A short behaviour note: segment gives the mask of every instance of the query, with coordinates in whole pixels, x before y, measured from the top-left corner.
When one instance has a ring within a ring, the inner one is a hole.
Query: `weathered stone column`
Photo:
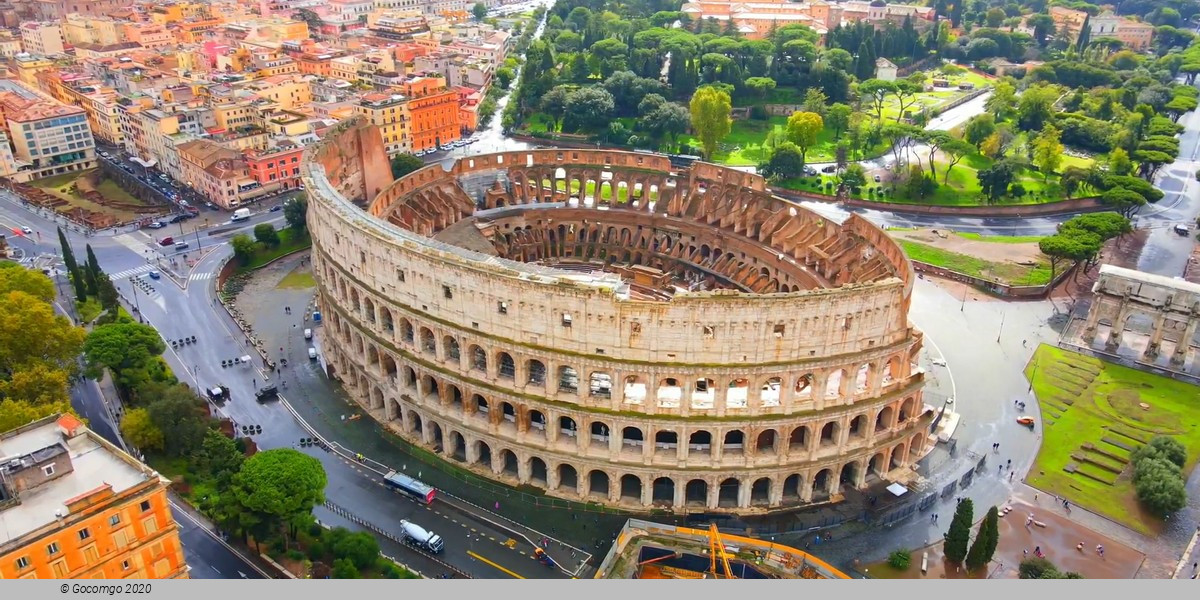
[[[1171,358],[1172,363],[1178,365],[1182,365],[1185,361],[1190,344],[1196,333],[1197,327],[1200,323],[1200,314],[1192,314],[1189,319],[1183,333],[1177,342]]]

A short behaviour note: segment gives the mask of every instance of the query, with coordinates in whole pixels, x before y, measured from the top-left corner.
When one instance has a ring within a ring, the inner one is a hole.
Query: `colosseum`
[[[834,500],[877,479],[903,478],[929,447],[929,427],[936,412],[922,401],[923,371],[916,365],[923,335],[907,322],[914,272],[900,248],[874,225],[855,215],[838,224],[768,192],[760,176],[699,162],[682,168],[661,155],[601,150],[545,149],[481,155],[429,166],[392,182],[378,129],[351,119],[306,151],[302,171],[310,198],[308,222],[313,238],[312,263],[325,322],[318,335],[328,367],[368,413],[403,437],[495,481],[536,486],[550,496],[639,510],[663,507],[748,513]]]

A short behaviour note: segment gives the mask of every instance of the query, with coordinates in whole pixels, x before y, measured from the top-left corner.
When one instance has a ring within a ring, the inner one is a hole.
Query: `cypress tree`
[[[973,570],[985,566],[993,557],[997,547],[999,534],[998,529],[998,520],[999,516],[998,509],[993,506],[988,512],[985,518],[981,523],[975,541],[971,546],[966,558],[966,568]]]
[[[88,292],[90,296],[99,296],[99,279],[104,276],[93,251],[90,244],[86,246],[87,260],[85,278],[87,285]]]
[[[952,562],[961,564],[967,555],[970,536],[970,527],[973,520],[973,504],[970,498],[964,498],[958,505],[948,531],[945,537],[944,548],[945,557]]]
[[[874,77],[876,57],[873,44],[870,39],[864,38],[859,47],[855,75],[860,82]]]
[[[1087,47],[1090,42],[1090,37],[1091,33],[1090,28],[1090,15],[1087,15],[1082,25],[1076,44],[1076,50],[1081,53]]]
[[[63,255],[63,260],[66,267],[77,298],[82,299],[86,298],[87,294],[83,275],[73,254],[73,251],[62,229],[58,228],[57,230]]]

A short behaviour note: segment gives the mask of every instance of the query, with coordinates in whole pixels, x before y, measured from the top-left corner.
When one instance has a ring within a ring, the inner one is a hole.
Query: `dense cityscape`
[[[0,18],[0,579],[1196,579],[1200,570],[1200,340],[1200,2],[1189,0],[752,1],[706,0],[4,0]]]

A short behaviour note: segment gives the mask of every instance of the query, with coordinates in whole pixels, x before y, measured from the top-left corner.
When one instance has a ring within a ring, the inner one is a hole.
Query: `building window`
[[[56,555],[59,551],[59,547],[57,542],[52,542],[46,547],[48,555]]]
[[[451,288],[447,285],[443,285],[443,294],[446,299],[453,299],[453,294]]]
[[[130,569],[130,564],[129,560],[123,560],[121,563],[121,567],[123,571],[126,571]]]
[[[29,558],[26,555],[25,557],[21,557],[16,560],[16,566],[17,570],[21,570],[27,568],[30,564]]]
[[[109,522],[110,526],[117,526],[121,521],[120,514],[115,514],[110,517]]]
[[[572,326],[572,316],[568,313],[562,313],[562,326],[568,328]]]
[[[146,501],[142,501],[140,504],[140,509],[143,513],[144,512],[151,510],[151,504],[147,499]]]
[[[501,314],[507,314],[508,306],[506,302],[498,302],[498,312]]]
[[[80,540],[86,540],[90,538],[90,532],[88,528],[84,528],[78,531],[78,535]]]
[[[53,464],[42,467],[43,473],[44,471],[45,476],[49,477],[54,475],[55,471],[55,468]]]

